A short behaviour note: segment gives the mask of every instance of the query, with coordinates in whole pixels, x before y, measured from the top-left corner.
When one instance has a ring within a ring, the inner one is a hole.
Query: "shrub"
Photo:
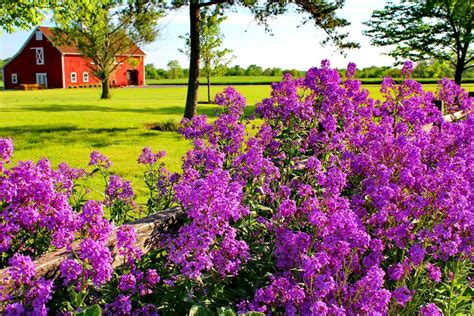
[[[176,121],[172,119],[155,123],[151,123],[146,126],[148,129],[153,130],[167,132],[177,132],[179,128],[180,124]]]

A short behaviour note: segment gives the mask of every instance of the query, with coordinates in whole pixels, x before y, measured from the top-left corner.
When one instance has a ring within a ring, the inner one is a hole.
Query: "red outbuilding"
[[[100,85],[100,80],[93,75],[90,67],[92,63],[89,59],[82,56],[77,47],[56,43],[54,42],[53,28],[40,26],[34,30],[18,53],[11,58],[3,67],[4,89],[13,89],[18,88],[23,84],[40,84],[47,88],[87,87]],[[114,87],[133,85],[141,86],[145,84],[144,52],[134,44],[127,53],[128,59],[122,58],[117,68],[110,77],[110,85]]]

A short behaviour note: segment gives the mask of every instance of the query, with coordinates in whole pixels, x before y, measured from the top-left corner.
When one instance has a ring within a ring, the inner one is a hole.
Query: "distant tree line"
[[[276,67],[270,68],[264,68],[254,64],[245,68],[238,65],[225,68],[222,72],[223,76],[275,76],[280,77],[285,73],[289,73],[295,77],[299,77],[304,76],[305,71],[293,69],[284,69]],[[432,60],[434,61],[424,61],[416,63],[413,73],[413,77],[418,78],[431,78],[435,79],[444,77],[453,78],[455,70],[453,65],[446,61]],[[152,63],[145,66],[146,76],[147,79],[172,79],[187,78],[189,73],[188,69],[182,68],[177,60],[173,60],[168,63],[167,69],[156,68]],[[357,78],[382,78],[388,76],[396,78],[401,77],[401,68],[385,66],[380,67],[376,66],[366,67],[367,68],[358,69],[357,74]],[[474,69],[469,69],[463,73],[463,79],[469,79],[474,78]],[[346,69],[338,70],[343,78]]]
[[[281,76],[285,73],[289,73],[296,77],[302,77],[306,72],[294,69],[282,69],[277,67],[269,68],[264,68],[254,64],[252,64],[245,68],[238,65],[223,68],[222,75],[225,76]],[[172,60],[167,65],[167,69],[157,68],[152,64],[145,64],[146,79],[172,79],[187,78],[189,73],[188,68],[182,68],[177,60]]]

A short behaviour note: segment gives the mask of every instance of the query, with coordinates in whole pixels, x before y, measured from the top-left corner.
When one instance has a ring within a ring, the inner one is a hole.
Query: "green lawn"
[[[219,85],[265,85],[271,84],[273,82],[280,81],[282,76],[225,76],[223,77],[219,77],[211,78],[211,83]],[[178,79],[146,79],[146,83],[149,85],[154,85],[158,84],[165,85],[187,85],[188,79],[186,78],[182,78]],[[364,78],[360,79],[362,83],[367,85],[376,84],[380,85],[383,79],[384,78]],[[439,79],[424,78],[420,78],[415,80],[425,84],[436,84]],[[466,85],[474,83],[474,79],[464,79]],[[205,85],[207,83],[206,78],[199,78],[201,85]],[[395,78],[395,81],[400,81],[401,79]]]
[[[186,87],[147,88],[140,89],[134,88],[113,89],[111,100],[99,100],[100,91],[96,89],[61,89],[34,91],[0,91],[0,137],[12,137],[15,145],[14,161],[31,159],[37,160],[43,157],[50,159],[54,167],[63,160],[76,167],[85,167],[89,160],[90,151],[98,150],[108,156],[113,162],[113,171],[130,181],[139,192],[144,189],[141,183],[142,167],[137,164],[136,160],[142,148],[148,145],[155,150],[166,150],[168,154],[165,160],[171,171],[179,171],[181,159],[190,145],[177,133],[153,131],[146,128],[146,124],[170,120],[179,121],[182,116],[186,92]],[[235,86],[247,99],[251,112],[256,102],[269,95],[270,87],[261,85],[255,86]],[[199,113],[213,116],[216,105],[199,104]],[[368,88],[372,96],[376,98],[380,96],[378,92],[379,86],[369,84]],[[213,87],[212,95],[222,90],[222,86]],[[464,86],[469,90],[474,90],[474,84]],[[435,89],[435,85],[427,85],[427,89]],[[202,90],[200,98],[205,99],[206,95]]]
[[[61,89],[34,91],[0,91],[0,137],[12,137],[15,146],[14,161],[31,159],[37,160],[43,157],[50,159],[54,167],[63,160],[76,167],[83,167],[88,164],[90,151],[98,150],[108,156],[113,162],[113,171],[132,182],[135,188],[142,189],[141,178],[142,167],[135,162],[142,148],[148,145],[155,150],[167,150],[166,163],[171,171],[178,171],[181,165],[181,158],[189,147],[187,142],[175,132],[161,132],[146,129],[146,124],[170,120],[180,121],[183,113],[186,91],[186,87],[173,88],[145,89],[128,88],[112,90],[112,100],[99,100],[100,93],[99,89]],[[270,87],[259,87],[255,89],[249,86],[238,88],[247,97],[249,104],[254,104],[269,93]],[[217,106],[200,104],[198,113],[212,116]],[[213,92],[221,91],[223,87],[217,87]],[[202,93],[203,101],[206,94]]]
[[[245,84],[269,84],[273,82],[281,80],[281,76],[225,76],[223,77],[219,77],[211,78],[211,83],[216,84],[223,85],[234,84],[232,85]],[[187,84],[188,80],[187,78],[182,78],[178,79],[146,79],[146,84],[151,85],[159,84],[170,85],[180,85]],[[202,85],[208,84],[206,78],[201,77],[199,80]]]

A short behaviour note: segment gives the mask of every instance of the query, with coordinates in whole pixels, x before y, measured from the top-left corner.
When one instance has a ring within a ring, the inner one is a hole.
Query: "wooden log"
[[[171,208],[138,220],[128,224],[135,228],[136,234],[136,246],[146,253],[153,249],[159,244],[162,239],[163,234],[167,234],[176,232],[183,222],[185,213],[179,208]],[[36,277],[47,276],[52,276],[57,274],[60,263],[70,256],[71,252],[65,249],[62,249],[47,253],[41,256],[34,261],[36,268]],[[116,241],[116,233],[117,227],[114,232],[107,242],[108,245],[111,250],[114,261],[113,262],[114,267],[120,266],[123,262],[122,258],[119,256],[115,247]],[[2,285],[8,287],[6,283],[7,272],[7,268],[0,270],[0,289]],[[71,247],[74,250],[78,250],[79,242],[74,242]]]

